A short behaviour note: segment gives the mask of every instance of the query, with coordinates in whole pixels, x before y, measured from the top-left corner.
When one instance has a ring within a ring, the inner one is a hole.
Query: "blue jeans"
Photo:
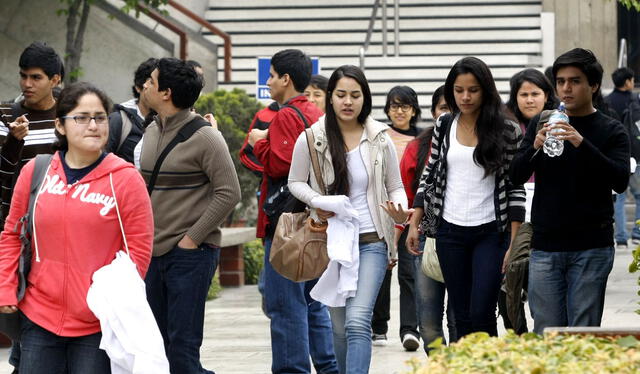
[[[626,190],[625,193],[619,194],[616,195],[616,200],[614,205],[615,233],[615,239],[617,243],[626,243],[629,237],[626,228],[626,215],[624,207],[626,198]],[[629,189],[635,200],[635,217],[634,221],[640,220],[640,166],[632,176],[631,174],[629,181]],[[632,239],[640,239],[640,225],[635,223],[631,235]]]
[[[440,336],[446,345],[446,340],[443,333],[443,321],[445,306],[445,284],[437,281],[425,275],[422,271],[422,255],[414,257],[413,263],[415,274],[415,301],[417,312],[420,334],[424,344],[424,349],[427,354],[432,350],[427,346]],[[452,308],[449,301],[447,308],[447,325],[449,332],[449,339],[456,342],[456,332],[455,321]],[[419,249],[423,250],[425,242],[425,237],[421,236],[419,243]]]
[[[583,326],[600,326],[604,304],[605,293],[608,276],[612,268],[614,259],[614,247],[605,247],[581,251],[561,252],[547,252],[533,249],[530,256],[528,292],[531,313],[534,320],[534,332],[541,334],[546,327]]]
[[[203,336],[205,302],[212,279],[219,260],[220,248],[203,243],[196,249],[183,249],[177,246],[164,255],[152,258],[145,280],[148,301],[157,322],[164,341],[165,349],[170,366],[171,373],[198,374],[204,373],[209,374],[214,372],[203,368],[200,362],[200,348],[202,344]]]
[[[436,235],[436,248],[450,302],[454,312],[456,331],[456,340],[474,332],[483,331],[493,336],[497,336],[496,310],[499,290],[502,278],[501,267],[505,253],[509,245],[509,236],[507,232],[498,232],[495,221],[483,225],[467,227],[451,224],[443,219]]]
[[[265,241],[264,292],[266,311],[271,323],[272,373],[277,374],[311,373],[309,358],[310,355],[317,373],[322,374],[333,374],[338,372],[331,335],[331,323],[326,306],[312,299],[309,294],[310,290],[314,287],[317,280],[297,283],[284,278],[274,270],[269,261],[272,239],[268,237]]]
[[[359,252],[359,263],[357,289],[355,296],[347,299],[345,307],[330,308],[331,320],[333,327],[334,345],[339,368],[341,374],[365,374],[369,372],[372,348],[371,323],[374,305],[388,265],[387,248],[384,241],[372,243],[360,243]]]
[[[111,374],[110,361],[105,351],[99,348],[101,333],[77,337],[62,337],[49,332],[31,321],[26,316],[21,315],[22,320],[21,345],[21,353],[19,373],[24,374],[82,374],[86,373],[99,374]]]

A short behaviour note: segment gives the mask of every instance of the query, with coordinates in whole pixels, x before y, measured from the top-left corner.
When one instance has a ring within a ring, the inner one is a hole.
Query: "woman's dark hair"
[[[326,103],[325,131],[327,136],[327,141],[332,159],[333,168],[335,177],[334,182],[328,189],[331,195],[349,195],[348,171],[346,157],[346,146],[339,126],[337,117],[331,102],[332,93],[340,79],[346,77],[354,79],[359,85],[362,91],[363,103],[362,109],[357,118],[358,123],[364,125],[371,112],[372,104],[371,92],[366,78],[362,70],[355,66],[351,65],[344,65],[339,67],[334,71],[329,79],[327,88]]]
[[[508,109],[512,112],[520,123],[528,124],[529,120],[527,120],[519,109],[517,101],[517,94],[524,82],[528,82],[536,86],[542,90],[547,97],[542,110],[549,109],[556,109],[559,103],[551,82],[549,82],[545,75],[536,69],[525,69],[513,75],[510,80],[510,93],[509,100],[506,105]]]
[[[77,107],[79,102],[82,97],[88,94],[93,94],[98,97],[102,104],[106,114],[110,113],[112,104],[110,99],[104,92],[88,82],[79,82],[70,85],[62,90],[57,101],[56,112],[56,119],[58,119],[63,126],[66,120],[62,117],[66,116]],[[56,128],[55,133],[57,140],[53,145],[53,150],[68,150],[68,142],[66,136],[61,134]]]
[[[417,191],[420,182],[421,176],[429,154],[432,135],[433,135],[433,126],[428,126],[413,140],[419,143],[416,164],[416,172],[411,186],[413,191]],[[431,112],[433,117],[435,114],[435,110],[440,100],[444,94],[444,85],[440,85],[434,92],[432,96]],[[434,121],[438,119],[434,117]]]
[[[326,93],[327,92],[328,80],[329,79],[324,76],[320,75],[315,74],[317,75],[312,75],[311,79],[310,80],[309,85],[317,88],[325,92]]]
[[[432,116],[435,116],[435,112],[438,104],[441,98],[444,94],[444,85],[440,85],[434,92],[432,96],[431,105],[431,112]],[[434,117],[434,121],[438,119]]]
[[[407,104],[412,106],[414,111],[414,116],[410,120],[410,125],[415,126],[421,115],[421,110],[418,101],[418,97],[415,91],[411,87],[407,86],[394,86],[388,93],[385,106],[384,111],[390,121],[391,119],[389,113],[391,104]]]
[[[445,98],[454,116],[461,112],[455,101],[454,90],[454,83],[459,75],[471,73],[476,79],[482,90],[482,102],[475,129],[478,139],[478,144],[475,148],[473,156],[475,162],[485,170],[485,177],[498,171],[503,166],[505,144],[503,136],[505,128],[505,117],[501,108],[502,102],[495,85],[493,77],[487,65],[477,57],[465,57],[454,64],[446,79],[445,86]]]

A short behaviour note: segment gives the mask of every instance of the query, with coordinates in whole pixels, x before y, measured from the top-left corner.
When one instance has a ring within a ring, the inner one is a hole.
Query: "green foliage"
[[[633,273],[637,272],[640,267],[640,245],[639,245],[633,250],[632,254],[633,258],[632,261],[629,266],[629,273]],[[638,286],[640,286],[640,276],[637,281]],[[636,314],[640,314],[640,309],[636,310]],[[640,224],[640,220],[636,222],[636,224]],[[640,290],[636,293],[640,296]]]
[[[618,339],[599,338],[590,336],[548,334],[543,337],[530,333],[519,336],[511,330],[503,337],[490,337],[485,333],[477,333],[469,335],[448,347],[440,346],[431,351],[427,364],[415,359],[409,362],[412,374],[514,373],[550,373],[563,374],[586,373],[610,373],[623,374],[640,372],[640,341],[631,336]]]
[[[244,245],[243,253],[244,261],[245,284],[257,284],[260,272],[262,270],[264,262],[264,247],[260,239],[257,239]]]
[[[217,298],[222,289],[222,286],[220,285],[219,276],[219,269],[218,269],[215,274],[210,286],[207,296],[206,300],[212,300]]]
[[[195,104],[196,111],[202,115],[212,112],[218,123],[218,127],[226,141],[237,172],[240,183],[242,195],[241,205],[236,209],[234,216],[244,217],[246,209],[254,203],[256,198],[256,192],[259,186],[259,178],[240,163],[238,154],[254,115],[263,107],[261,103],[248,95],[245,91],[237,88],[232,91],[220,90],[202,95]]]
[[[620,3],[628,9],[630,10],[633,7],[636,11],[640,12],[640,1],[638,0],[618,0],[619,4]]]

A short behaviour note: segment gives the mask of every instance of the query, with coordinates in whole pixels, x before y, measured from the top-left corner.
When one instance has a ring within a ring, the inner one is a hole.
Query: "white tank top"
[[[446,157],[447,169],[443,217],[448,222],[461,226],[475,226],[487,223],[495,220],[495,209],[494,198],[495,176],[490,174],[484,179],[484,168],[476,164],[473,158],[475,147],[462,146],[457,139],[458,115],[454,120],[450,129],[450,146]]]
[[[349,196],[351,204],[358,211],[359,217],[359,232],[362,233],[376,232],[372,218],[367,199],[368,175],[358,147],[346,153],[349,176]]]

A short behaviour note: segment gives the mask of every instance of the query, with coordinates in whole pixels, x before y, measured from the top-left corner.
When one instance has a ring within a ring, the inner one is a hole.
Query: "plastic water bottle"
[[[554,157],[559,156],[563,153],[564,147],[564,141],[557,138],[556,135],[565,131],[562,129],[553,129],[547,133],[546,139],[543,145],[543,149],[546,154],[550,157]],[[569,123],[569,118],[565,111],[565,105],[562,101],[558,108],[551,115],[548,122],[550,126],[551,126],[559,122],[564,122]]]

